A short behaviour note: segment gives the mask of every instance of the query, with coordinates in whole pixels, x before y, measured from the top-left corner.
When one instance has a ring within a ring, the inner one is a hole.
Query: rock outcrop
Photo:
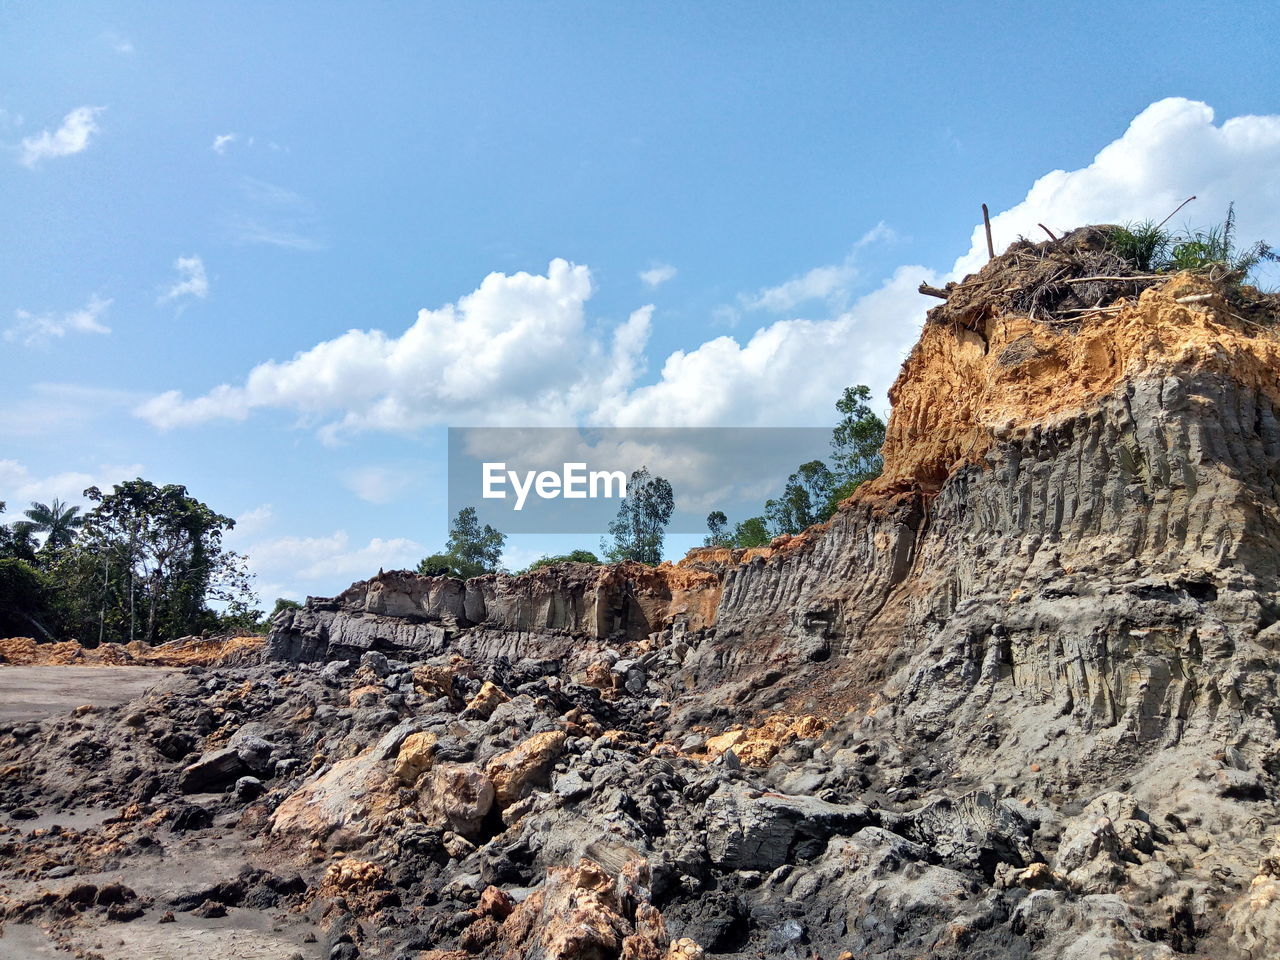
[[[1040,245],[1024,244],[944,293],[894,388],[883,475],[857,492],[827,523],[753,551],[703,550],[663,567],[562,565],[519,577],[447,578],[388,572],[278,617],[263,665],[189,670],[136,706],[11,731],[0,745],[0,790],[9,810],[104,799],[134,806],[105,841],[97,865],[162,822],[193,833],[222,813],[278,874],[286,862],[303,885],[275,895],[317,924],[329,956],[571,958],[738,956],[857,958],[1274,956],[1280,953],[1280,748],[1280,313],[1274,300],[1200,277],[1100,279],[1070,273],[1072,264],[1104,262],[1097,228]],[[85,910],[50,891],[10,908],[23,917]],[[64,838],[34,840],[26,862],[68,856]],[[270,886],[257,859],[235,902]],[[250,796],[228,782],[249,770],[264,793]],[[89,762],[94,783],[64,772]]]

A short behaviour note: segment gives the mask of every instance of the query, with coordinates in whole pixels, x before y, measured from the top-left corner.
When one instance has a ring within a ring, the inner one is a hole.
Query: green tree
[[[766,501],[765,513],[777,534],[795,534],[816,523],[820,523],[830,515],[827,509],[832,491],[836,484],[835,476],[821,460],[814,460],[801,465],[788,479],[782,495],[778,499]]]
[[[15,557],[0,557],[0,637],[31,635],[46,640],[54,640],[56,617],[53,598],[54,592],[47,576],[34,563]]]
[[[159,486],[140,478],[120,484],[106,494],[96,487],[87,488],[84,495],[97,505],[86,515],[78,542],[61,553],[53,570],[62,587],[71,628],[80,638],[119,641],[142,640],[151,643],[197,632],[216,625],[219,617],[207,606],[211,600],[225,607],[224,618],[246,616],[255,601],[244,557],[223,547],[223,534],[233,528],[235,522],[188,495],[182,485]]]
[[[602,543],[603,551],[610,562],[632,560],[656,566],[661,560],[666,527],[674,510],[674,494],[670,483],[664,478],[650,474],[646,466],[632,473],[617,516],[608,528],[613,544]]]
[[[277,598],[273,608],[267,618],[267,622],[270,623],[282,612],[286,610],[298,610],[302,609],[302,604],[295,600],[284,598]]]
[[[506,536],[487,524],[480,526],[475,508],[468,507],[461,509],[450,525],[450,532],[443,552],[427,556],[418,565],[418,572],[423,575],[446,575],[466,579],[497,570],[499,566]]]
[[[86,520],[79,516],[80,506],[70,506],[55,498],[48,504],[33,501],[29,509],[23,513],[27,519],[14,524],[15,529],[22,530],[30,534],[45,533],[45,548],[54,552],[64,549],[72,544],[78,531]]]
[[[15,559],[34,564],[37,560],[37,550],[38,546],[30,530],[20,524],[16,523],[12,525],[0,525],[0,559]],[[3,512],[3,502],[0,502],[0,512]]]
[[[832,457],[837,484],[842,485],[852,482],[854,487],[879,475],[883,468],[881,452],[885,437],[885,422],[869,407],[870,391],[866,385],[846,387],[836,406],[841,418],[833,430],[831,445],[833,450]]]
[[[719,510],[715,510],[707,515],[707,523],[709,534],[704,541],[704,546],[715,547],[724,546],[730,542],[731,536],[728,531],[728,519],[724,512]]]
[[[735,526],[731,544],[738,548],[747,548],[767,546],[772,538],[765,518],[761,516],[748,518]]]

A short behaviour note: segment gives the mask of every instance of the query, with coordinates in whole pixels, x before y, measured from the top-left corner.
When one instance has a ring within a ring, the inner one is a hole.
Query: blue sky
[[[0,498],[15,506],[135,475],[176,483],[240,522],[235,545],[251,553],[264,595],[336,592],[353,579],[436,550],[445,535],[444,426],[586,422],[632,425],[824,425],[843,385],[867,381],[882,398],[924,312],[913,286],[972,267],[978,203],[991,205],[1002,244],[1046,216],[1063,229],[1079,221],[1162,216],[1186,195],[1201,196],[1187,216],[1206,223],[1235,199],[1246,236],[1280,239],[1280,126],[1272,10],[1262,4],[1115,4],[1087,4],[579,3],[423,4],[7,4],[0,8],[0,239]],[[525,536],[511,542],[510,563],[589,543]]]

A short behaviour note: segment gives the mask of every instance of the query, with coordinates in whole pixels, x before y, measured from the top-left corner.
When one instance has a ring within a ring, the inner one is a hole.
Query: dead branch
[[[989,260],[995,258],[990,219],[987,204],[982,203],[982,209],[986,238],[987,245],[989,253]]]
[[[1194,195],[1185,200],[1175,208],[1173,212],[1166,217],[1156,228],[1158,230],[1161,228],[1188,203],[1198,198]]]
[[[946,291],[923,282],[918,287],[918,293],[938,298],[945,300],[949,300],[949,295]]]
[[[1099,281],[1112,281],[1116,282],[1125,281],[1151,281],[1169,279],[1164,275],[1149,275],[1119,276],[1105,275],[1103,276],[1096,276],[1072,278],[1061,281],[1066,284],[1076,284]]]

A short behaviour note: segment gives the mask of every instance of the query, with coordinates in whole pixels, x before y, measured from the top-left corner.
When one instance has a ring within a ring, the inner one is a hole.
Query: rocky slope
[[[308,956],[574,958],[714,956],[846,957],[1269,957],[1280,953],[1280,811],[1277,806],[1280,640],[1280,349],[1275,302],[1199,278],[1089,280],[1103,256],[1096,228],[1045,244],[1023,244],[944,293],[894,388],[883,476],[847,502],[830,522],[757,551],[698,550],[676,567],[562,565],[524,576],[459,581],[388,572],[278,619],[261,666],[195,667],[132,705],[9,730],[0,740],[0,794],[11,817],[107,802],[119,810],[106,823],[68,833],[11,827],[5,911],[11,926],[52,921],[70,942],[97,923],[134,931],[168,909],[179,923],[239,923],[270,911],[276,940]],[[227,876],[184,886],[131,879],[180,858],[226,858]]]

